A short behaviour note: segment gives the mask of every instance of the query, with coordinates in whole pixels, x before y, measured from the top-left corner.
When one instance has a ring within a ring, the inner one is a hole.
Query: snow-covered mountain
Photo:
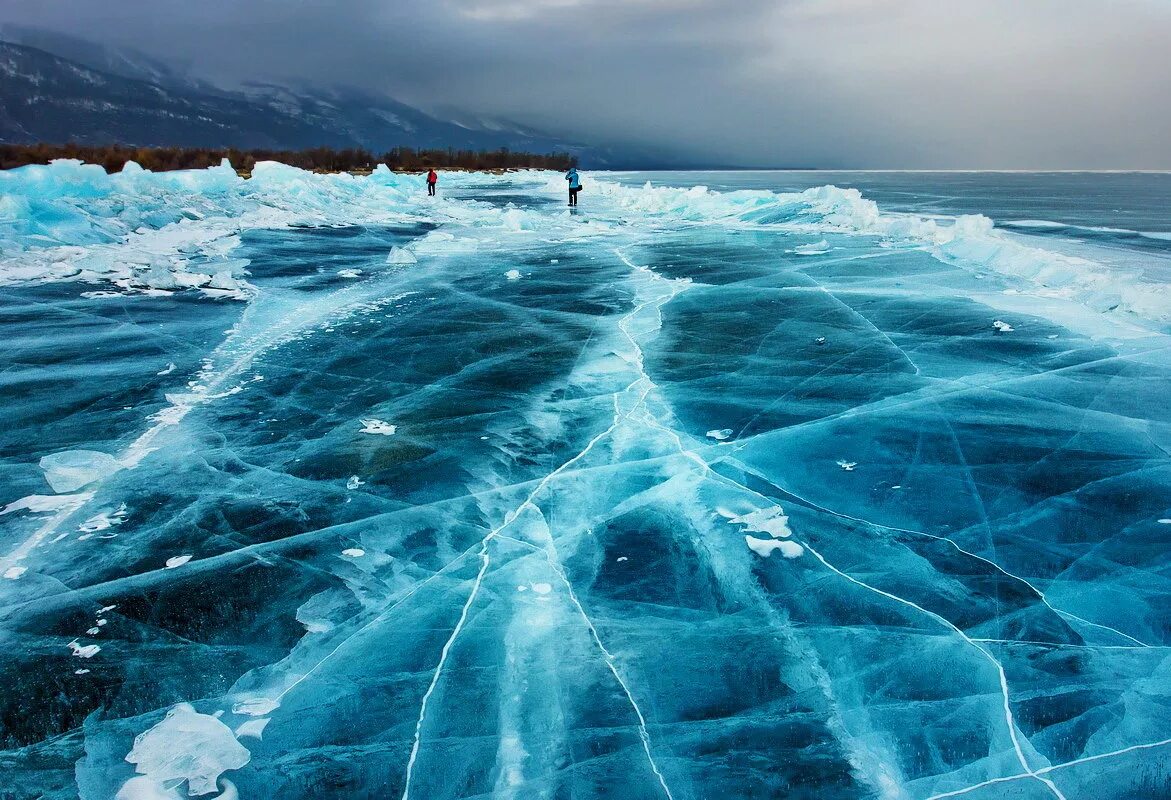
[[[0,142],[73,142],[92,144],[158,145],[295,149],[315,146],[364,147],[379,153],[395,146],[423,148],[494,149],[502,147],[533,152],[568,151],[592,157],[594,164],[615,163],[601,152],[499,120],[465,122],[443,120],[390,98],[348,88],[322,89],[253,82],[235,90],[224,90],[190,76],[184,71],[138,53],[34,29],[0,25],[0,106]]]

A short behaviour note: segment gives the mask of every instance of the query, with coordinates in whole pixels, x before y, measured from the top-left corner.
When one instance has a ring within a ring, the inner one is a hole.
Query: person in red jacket
[[[435,196],[436,192],[436,186],[438,178],[437,174],[434,169],[430,169],[427,175],[428,196]]]

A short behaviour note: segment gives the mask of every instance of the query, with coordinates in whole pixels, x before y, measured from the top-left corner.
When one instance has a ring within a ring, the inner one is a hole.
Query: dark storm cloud
[[[653,143],[708,162],[876,167],[1171,168],[1171,47],[1171,4],[1161,0],[616,0],[87,0],[2,0],[0,18],[135,46],[151,54],[187,62],[195,72],[231,82],[262,77],[287,77],[385,90],[409,102],[518,120],[585,141]]]

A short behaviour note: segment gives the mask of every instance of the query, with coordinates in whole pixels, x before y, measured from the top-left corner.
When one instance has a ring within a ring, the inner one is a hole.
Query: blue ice
[[[1098,798],[1171,797],[1167,546],[1171,538],[1171,308],[1165,286],[1074,241],[995,227],[988,217],[890,211],[853,189],[674,188],[596,176],[571,212],[559,174],[447,175],[432,200],[416,176],[318,176],[267,163],[245,181],[227,167],[159,175],[65,163],[0,172],[0,676],[0,795],[22,798],[571,798]],[[1143,263],[1168,258],[1147,236]]]

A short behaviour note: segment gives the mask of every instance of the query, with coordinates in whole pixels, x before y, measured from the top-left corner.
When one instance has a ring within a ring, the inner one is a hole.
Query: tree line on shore
[[[237,171],[248,173],[258,161],[274,161],[316,172],[365,172],[383,163],[393,171],[418,172],[433,168],[483,171],[517,169],[539,169],[564,170],[576,165],[576,157],[567,153],[539,154],[502,149],[491,151],[397,147],[379,156],[360,148],[335,149],[320,147],[300,151],[226,148],[136,147],[124,145],[89,146],[72,143],[62,144],[0,144],[0,170],[32,164],[46,164],[55,159],[69,158],[100,165],[110,173],[120,171],[128,160],[152,171],[205,168],[217,165],[226,157]]]

